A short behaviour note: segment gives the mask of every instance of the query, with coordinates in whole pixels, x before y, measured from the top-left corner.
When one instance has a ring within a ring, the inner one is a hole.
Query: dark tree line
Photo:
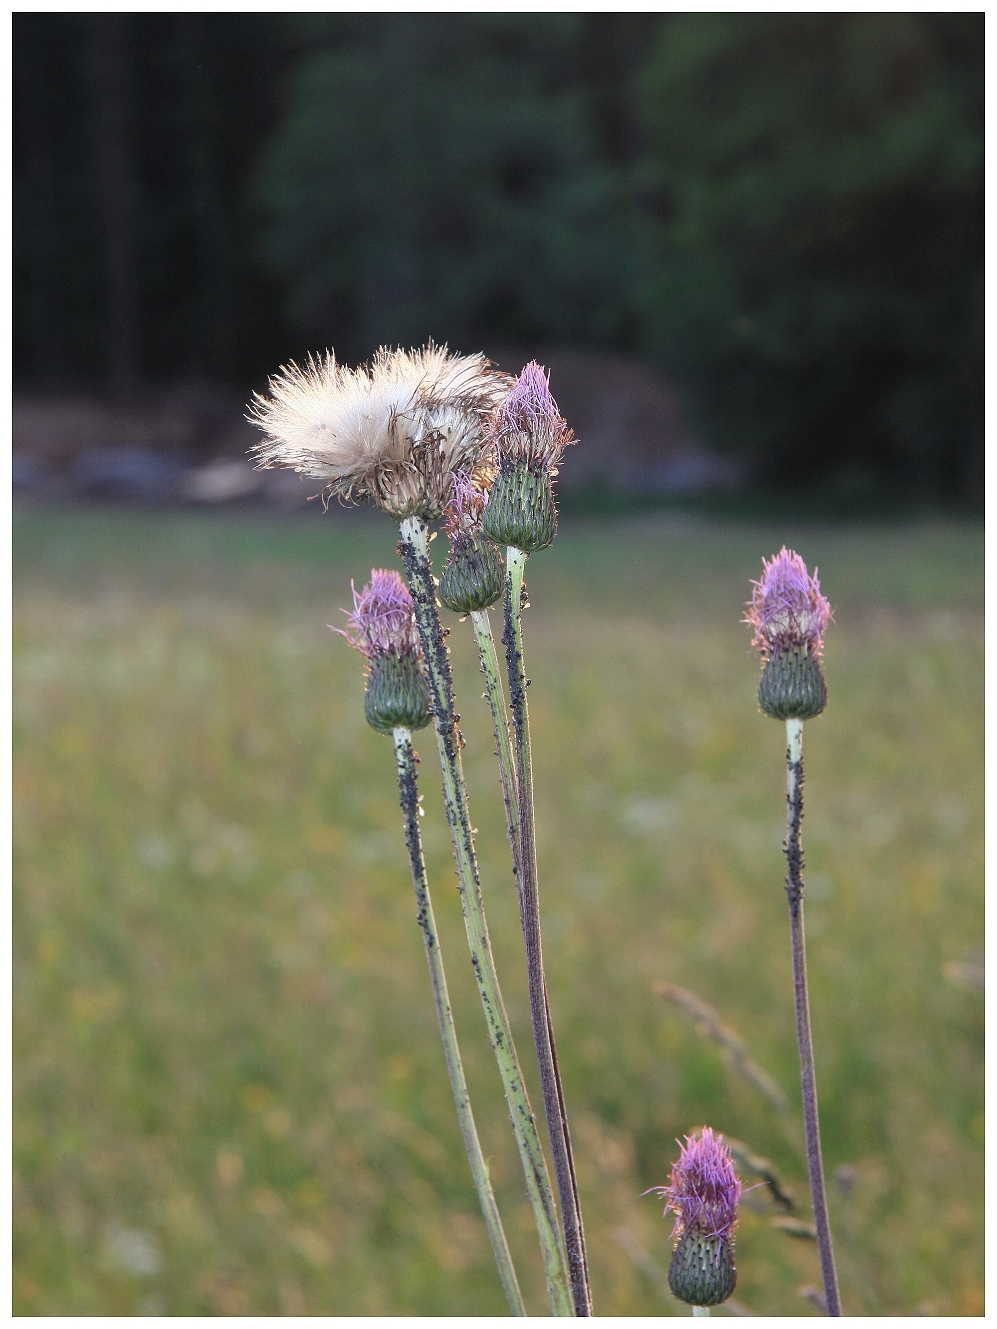
[[[23,385],[92,384],[128,394],[142,383],[198,374],[242,385],[310,346],[333,344],[347,358],[365,357],[380,341],[421,342],[429,334],[460,347],[511,339],[593,345],[640,354],[685,381],[705,432],[751,459],[758,480],[795,489],[876,482],[918,494],[971,502],[982,470],[982,14],[397,15],[15,14],[15,375]]]
[[[14,18],[15,376],[21,383],[105,385],[126,393],[147,382],[198,374],[242,384],[287,351],[282,284],[262,258],[262,218],[251,202],[249,184],[261,144],[281,119],[281,76],[297,50],[294,30],[274,15],[172,14],[18,14]]]

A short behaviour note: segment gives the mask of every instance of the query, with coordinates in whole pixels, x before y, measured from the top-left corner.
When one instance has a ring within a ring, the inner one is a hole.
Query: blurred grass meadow
[[[401,834],[391,744],[363,724],[361,660],[325,628],[372,565],[396,566],[392,523],[334,509],[321,521],[37,509],[16,515],[15,1313],[25,1315],[504,1315],[505,1308],[464,1158],[441,1054]],[[806,1212],[783,864],[783,730],[756,710],[757,665],[738,617],[761,558],[787,542],[818,566],[837,618],[827,637],[828,712],[806,727],[809,962],[824,1145],[846,1315],[982,1315],[982,996],[961,979],[982,961],[982,530],[975,524],[808,526],[657,515],[618,521],[566,521],[554,549],[530,560],[528,631],[542,897],[549,984],[577,1153],[598,1314],[619,1316],[688,1314],[661,1286],[671,1226],[646,1188],[666,1180],[678,1136],[706,1122],[772,1160]],[[430,731],[420,735],[427,857],[475,1110],[531,1314],[545,1314],[542,1273],[506,1113],[467,959]],[[527,1074],[533,1059],[520,936],[488,723],[469,626],[450,618],[465,759],[494,949]],[[739,1225],[737,1300],[753,1314],[815,1314],[797,1289],[820,1281],[814,1244],[777,1230],[758,1190]],[[652,991],[666,980],[709,1002],[790,1098],[785,1122],[679,1009]]]

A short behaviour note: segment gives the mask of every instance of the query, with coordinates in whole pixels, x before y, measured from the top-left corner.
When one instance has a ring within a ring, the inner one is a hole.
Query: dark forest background
[[[15,385],[27,393],[98,393],[125,402],[159,386],[198,378],[246,391],[280,363],[329,344],[345,360],[364,359],[381,342],[421,343],[429,334],[462,350],[503,343],[585,348],[643,360],[680,384],[698,435],[738,460],[758,490],[846,494],[850,486],[922,502],[975,506],[982,476],[982,14],[358,15],[14,14]]]

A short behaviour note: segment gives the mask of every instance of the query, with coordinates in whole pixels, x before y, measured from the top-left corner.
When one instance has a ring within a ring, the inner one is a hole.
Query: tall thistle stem
[[[524,933],[532,1020],[550,1139],[559,1193],[575,1314],[585,1318],[593,1314],[581,1211],[572,1150],[547,995],[543,965],[536,855],[531,751],[522,636],[523,576],[527,554],[510,546],[507,550],[507,571],[504,634],[514,735],[516,787],[518,791],[519,890],[522,926]]]
[[[785,847],[788,869],[786,885],[790,914],[795,1002],[808,1166],[818,1245],[828,1316],[842,1317],[827,1206],[819,1127],[817,1093],[807,983],[803,905],[804,884],[802,879],[803,857],[800,834],[803,811],[803,796],[802,719],[788,719],[786,723],[787,742],[787,835]]]
[[[471,617],[482,670],[486,684],[485,696],[488,702],[492,718],[499,768],[500,783],[506,814],[506,822],[513,862],[513,869],[518,891],[521,880],[519,828],[519,809],[518,788],[510,738],[508,716],[500,677],[498,659],[487,609],[471,612]]]
[[[520,836],[520,808],[517,772],[512,752],[507,711],[499,672],[497,655],[487,610],[471,613],[483,675],[486,681],[486,696],[492,716],[502,793],[506,811],[507,831],[511,848],[514,875],[519,889],[522,879],[522,848]],[[573,1162],[556,1054],[545,987],[543,996],[548,1028],[551,1032],[550,1043],[559,1108],[559,1115],[566,1140],[573,1181]],[[520,887],[519,893],[522,910],[524,896]],[[580,1209],[576,1214],[580,1230]],[[578,1307],[576,1299],[576,1314],[582,1314]],[[591,1314],[590,1302],[587,1314]]]
[[[452,676],[437,604],[424,519],[410,516],[401,522],[399,549],[405,564],[421,639],[442,771],[445,804],[451,832],[461,903],[473,966],[492,1045],[502,1079],[539,1236],[553,1316],[571,1317],[574,1311],[551,1188],[537,1128],[519,1064],[494,965],[481,893],[460,754],[461,743],[454,706]]]
[[[422,931],[447,1068],[465,1148],[503,1289],[512,1317],[526,1317],[526,1312],[474,1121],[454,1024],[427,878],[419,824],[419,803],[416,762],[410,729],[396,727],[393,732],[401,806],[404,818],[405,836],[418,910],[417,918]]]

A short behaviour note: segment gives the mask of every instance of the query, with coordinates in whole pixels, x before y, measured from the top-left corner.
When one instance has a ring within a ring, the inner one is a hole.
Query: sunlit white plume
[[[470,473],[485,455],[484,422],[508,394],[513,380],[493,369],[484,355],[457,356],[431,343],[419,350],[380,349],[369,364],[352,370],[337,363],[332,352],[309,358],[304,367],[291,363],[270,380],[268,395],[255,394],[248,417],[265,435],[253,452],[262,467],[285,466],[325,481],[325,492],[359,500],[368,498],[397,518],[416,514],[429,519],[439,516],[448,498],[453,473]]]

